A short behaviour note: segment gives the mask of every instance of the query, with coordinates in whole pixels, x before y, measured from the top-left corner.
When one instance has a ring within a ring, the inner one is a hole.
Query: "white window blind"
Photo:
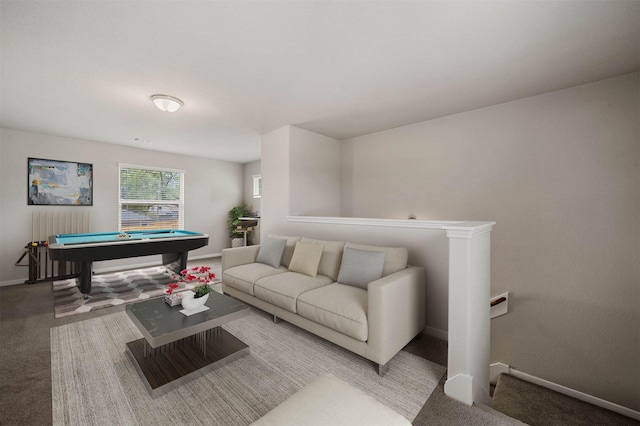
[[[184,229],[184,171],[123,164],[119,164],[119,192],[118,215],[118,227],[121,232],[133,230],[160,229]]]

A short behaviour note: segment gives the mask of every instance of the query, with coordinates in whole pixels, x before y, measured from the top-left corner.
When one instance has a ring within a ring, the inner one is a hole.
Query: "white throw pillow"
[[[292,258],[289,267],[290,271],[304,274],[313,277],[317,276],[318,269],[323,250],[323,244],[298,241],[296,244]]]

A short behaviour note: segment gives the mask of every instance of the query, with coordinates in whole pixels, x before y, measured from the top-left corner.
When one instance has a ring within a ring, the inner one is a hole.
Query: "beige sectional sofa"
[[[363,245],[340,241],[325,241],[306,238],[269,235],[260,245],[226,249],[222,253],[222,286],[224,293],[243,301],[286,321],[328,340],[376,363],[380,375],[384,374],[392,357],[423,329],[425,322],[425,268],[407,265],[408,253],[406,249]]]

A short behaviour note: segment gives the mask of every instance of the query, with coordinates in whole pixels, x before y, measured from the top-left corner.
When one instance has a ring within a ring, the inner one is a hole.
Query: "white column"
[[[490,233],[495,222],[465,222],[458,224],[445,226],[449,242],[449,285],[448,318],[448,373],[445,385],[445,394],[468,405],[477,402],[491,406],[489,379],[490,347]]]

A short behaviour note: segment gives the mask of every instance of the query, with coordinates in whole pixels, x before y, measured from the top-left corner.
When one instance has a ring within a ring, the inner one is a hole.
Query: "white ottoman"
[[[258,426],[316,426],[324,426],[385,425],[412,425],[409,421],[393,410],[362,391],[327,373],[319,377],[252,424]]]

